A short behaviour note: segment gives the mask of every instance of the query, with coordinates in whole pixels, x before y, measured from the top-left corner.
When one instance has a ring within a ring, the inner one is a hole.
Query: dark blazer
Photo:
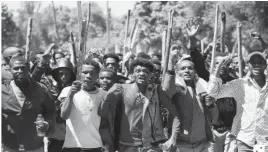
[[[26,98],[24,102],[23,107],[21,107],[9,83],[5,85],[2,85],[2,143],[6,146],[13,149],[18,149],[20,143],[22,142],[26,150],[32,150],[37,149],[43,146],[43,138],[38,136],[37,135],[35,122],[38,114],[42,113],[44,118],[49,124],[49,133],[52,129],[55,122],[55,109],[54,102],[46,87],[43,85],[32,81],[27,89],[23,90],[24,94]]]
[[[117,135],[114,132],[115,128],[113,128],[113,124],[115,119],[115,108],[118,103],[122,104],[121,112],[120,127],[120,131],[119,140],[135,144],[133,138],[132,129],[136,127],[131,123],[136,121],[135,113],[142,113],[143,127],[142,134],[143,146],[147,146],[154,142],[160,141],[165,139],[163,132],[162,123],[162,118],[160,110],[160,105],[158,110],[154,110],[158,112],[147,112],[152,110],[156,105],[162,104],[175,115],[177,115],[176,109],[172,103],[164,100],[171,100],[173,95],[168,92],[172,92],[168,89],[174,85],[175,85],[175,76],[167,74],[165,81],[162,86],[158,85],[153,85],[147,89],[150,93],[149,98],[147,98],[150,102],[141,103],[138,99],[138,93],[139,91],[136,83],[128,84],[116,84],[108,91],[107,95],[102,103],[101,107],[99,111],[99,115],[104,118],[110,119],[110,125],[113,138]],[[150,124],[150,116],[155,119],[153,127],[151,122]],[[137,108],[141,106],[143,108]],[[152,132],[154,137],[152,137]]]

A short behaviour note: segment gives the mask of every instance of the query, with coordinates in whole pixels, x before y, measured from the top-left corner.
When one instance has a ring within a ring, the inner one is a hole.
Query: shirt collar
[[[246,80],[249,84],[254,86],[256,88],[261,91],[265,89],[268,89],[268,80],[266,77],[266,83],[263,88],[259,88],[261,87],[249,76],[245,77],[244,80]]]

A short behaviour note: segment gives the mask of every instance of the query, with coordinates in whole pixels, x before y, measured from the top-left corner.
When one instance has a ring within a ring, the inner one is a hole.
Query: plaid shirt
[[[239,79],[223,84],[221,79],[217,78],[213,75],[211,75],[208,88],[208,93],[215,98],[234,97],[237,102],[237,112],[233,122],[231,133],[237,137],[237,139],[247,144],[248,145],[253,147],[256,141],[259,143],[261,143],[260,139],[267,138],[263,136],[268,136],[268,121],[262,121],[267,118],[268,112],[267,104],[268,87],[268,83],[262,88],[259,87],[254,80],[249,77]]]

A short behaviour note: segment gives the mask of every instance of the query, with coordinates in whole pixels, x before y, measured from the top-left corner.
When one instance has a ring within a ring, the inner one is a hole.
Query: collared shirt
[[[265,102],[267,103],[268,86],[267,82],[263,88],[260,88],[255,81],[254,81],[249,77],[244,78],[235,80],[222,85],[222,79],[217,78],[213,75],[211,75],[208,88],[208,93],[212,96],[217,98],[232,97],[237,101],[237,112],[234,118],[233,125],[232,124],[231,134],[236,135],[237,139],[247,144],[248,145],[253,147],[254,144],[259,135],[256,132],[256,125],[260,121],[264,114],[264,106]],[[262,131],[262,133],[268,135],[268,128],[266,131]],[[264,125],[268,125],[268,121]]]

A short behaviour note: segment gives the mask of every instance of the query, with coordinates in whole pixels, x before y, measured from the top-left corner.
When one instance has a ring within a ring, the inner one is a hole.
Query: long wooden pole
[[[242,26],[240,22],[238,22],[237,25],[237,35],[238,47],[238,51],[239,65],[239,78],[242,78],[243,76],[242,61],[242,54],[241,39],[241,28]]]
[[[77,69],[77,76],[78,80],[80,78],[81,70],[82,63],[85,58],[86,51],[83,49],[85,48],[84,45],[85,42],[83,41],[85,40],[84,35],[85,37],[86,23],[87,23],[86,20],[82,20],[81,26],[81,30],[79,42],[79,59],[77,65],[77,67],[80,69]]]
[[[123,56],[127,55],[126,54],[127,41],[129,28],[130,15],[131,11],[129,9],[128,11],[126,23],[126,26],[124,38],[124,42],[123,47],[124,45],[123,50]],[[126,69],[125,65],[123,63],[122,68],[122,73],[125,73]]]
[[[81,1],[77,1],[78,17],[78,23],[79,35],[81,33],[82,27],[82,20],[83,20],[82,16],[82,12]]]
[[[82,25],[81,23],[82,26],[80,36],[80,47],[79,45],[80,49],[79,50],[80,52],[84,52],[85,51],[84,48],[85,48],[84,45],[85,41],[85,37],[86,33],[85,35],[86,31],[85,33],[86,29],[87,21],[86,20],[82,20]]]
[[[71,50],[71,63],[72,61],[74,68],[77,63],[77,57],[76,53],[75,44],[73,33],[74,32],[70,31],[70,36]]]
[[[131,48],[131,43],[133,39],[135,31],[136,28],[138,23],[138,19],[135,19],[135,21],[130,34],[129,39],[128,47]]]
[[[163,69],[164,66],[164,61],[166,49],[166,42],[167,34],[167,30],[164,30],[162,34],[162,58],[161,63]]]
[[[125,33],[124,38],[124,48],[123,57],[126,53],[127,41],[128,36],[129,26],[130,16],[131,10],[128,10],[127,18],[126,23]]]
[[[88,31],[90,22],[91,12],[91,5],[89,2],[88,9],[87,17],[86,24],[85,35],[84,40],[85,38],[84,43],[84,49],[86,52],[87,48],[86,47],[87,43]]]
[[[201,51],[203,55],[204,53],[204,48],[205,50],[204,45],[204,41],[202,40],[200,40],[201,46]]]
[[[26,45],[26,49],[25,56],[27,63],[29,61],[30,49],[31,42],[32,28],[32,18],[29,18],[28,21],[27,30]]]
[[[52,2],[53,16],[54,26],[56,33],[58,41],[60,41],[60,38],[57,26],[56,17],[56,12],[53,0]]]
[[[166,46],[164,61],[163,74],[162,81],[164,81],[165,76],[163,75],[165,75],[167,71],[169,58],[170,50],[172,35],[173,18],[173,16],[174,10],[170,10],[169,15],[168,29],[167,33]]]
[[[130,48],[132,49],[134,45],[136,37],[138,31],[139,25],[139,20],[134,28],[134,32],[132,37],[131,42]]]
[[[220,36],[221,44],[221,52],[225,52],[225,36],[226,22],[226,16],[225,12],[222,12],[221,15],[221,38]]]
[[[217,41],[218,25],[218,16],[219,8],[219,4],[216,5],[215,20],[214,35],[213,39],[213,43],[212,56],[210,69],[210,73],[213,73],[215,62],[215,56]]]
[[[109,3],[107,0],[106,5],[107,9],[107,51],[106,49],[107,53],[109,49],[108,48],[109,48],[110,40],[110,12]]]

